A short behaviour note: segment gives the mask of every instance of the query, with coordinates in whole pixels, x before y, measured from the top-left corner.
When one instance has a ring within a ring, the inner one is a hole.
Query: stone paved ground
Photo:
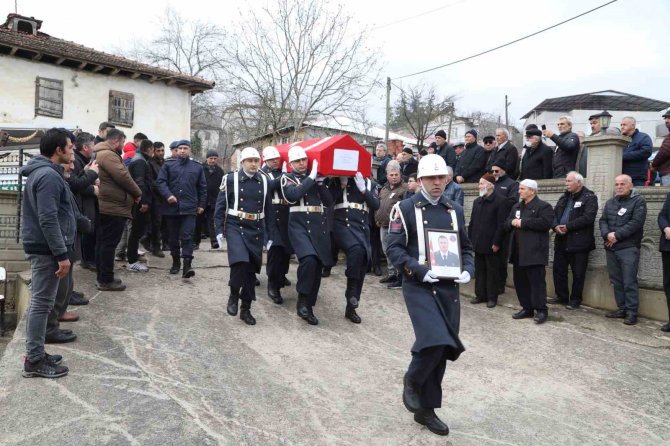
[[[553,307],[551,321],[543,326],[510,319],[515,307],[513,296],[505,296],[502,306],[491,310],[462,301],[462,334],[468,350],[446,369],[444,408],[437,410],[453,431],[447,439],[435,436],[414,422],[401,403],[401,379],[408,362],[413,336],[400,291],[388,291],[369,275],[360,312],[364,324],[354,325],[343,318],[343,268],[335,267],[333,276],[324,280],[317,312],[322,324],[312,328],[295,316],[295,291],[286,290],[287,303],[277,307],[265,296],[264,277],[253,310],[259,324],[251,328],[225,313],[228,272],[223,252],[198,251],[196,277],[188,282],[167,274],[168,261],[149,258],[154,269],[146,274],[120,273],[129,290],[122,293],[95,293],[92,272],[76,270],[77,287],[93,299],[89,306],[77,308],[82,320],[71,325],[79,336],[77,343],[49,347],[50,352],[64,355],[71,375],[57,380],[20,378],[25,329],[22,323],[0,362],[0,445],[378,445],[667,445],[670,423],[670,338],[659,331],[658,322],[644,321],[634,328],[604,318],[595,310],[572,312]],[[295,264],[289,278],[295,281]]]

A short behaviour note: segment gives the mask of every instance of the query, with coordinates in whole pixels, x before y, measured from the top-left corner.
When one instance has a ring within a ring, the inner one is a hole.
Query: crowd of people
[[[393,160],[382,143],[376,147],[377,170],[375,179],[362,176],[322,177],[316,160],[310,162],[304,149],[296,144],[288,150],[289,173],[276,147],[242,149],[234,169],[224,174],[216,152],[209,150],[205,164],[192,160],[189,140],[173,141],[169,159],[164,157],[164,144],[138,132],[128,144],[124,132],[102,122],[97,136],[53,128],[41,138],[40,151],[20,172],[27,177],[23,203],[23,244],[32,269],[32,296],[27,318],[24,376],[55,378],[68,374],[60,355],[47,355],[44,344],[73,342],[77,335],[58,324],[78,320],[66,306],[88,304],[84,296],[74,290],[72,263],[79,261],[83,267],[96,272],[96,287],[102,291],[122,291],[127,287],[115,274],[115,260],[124,261],[127,272],[142,273],[150,269],[141,254],[163,257],[168,249],[173,263],[168,273],[194,277],[193,254],[206,233],[214,250],[226,244],[230,274],[227,313],[252,326],[257,322],[251,311],[266,250],[267,295],[276,304],[282,306],[291,257],[298,259],[296,315],[311,325],[319,324],[315,311],[322,277],[328,277],[341,249],[346,253],[344,300],[344,317],[357,325],[363,321],[358,312],[367,271],[381,277],[381,254],[386,255],[388,272],[380,281],[392,289],[402,289],[416,338],[404,383],[403,402],[417,422],[444,436],[449,429],[433,412],[441,403],[441,383],[447,360],[456,360],[464,348],[458,337],[460,317],[458,285],[475,280],[474,304],[484,303],[492,309],[505,289],[508,261],[513,267],[513,280],[521,308],[513,319],[533,318],[538,325],[548,320],[545,268],[549,261],[550,231],[555,233],[553,271],[556,297],[548,301],[576,310],[581,304],[589,254],[596,246],[594,232],[599,205],[596,195],[585,186],[584,176],[577,171],[581,144],[567,116],[558,122],[559,133],[529,125],[521,156],[504,128],[479,143],[477,130],[467,131],[464,144],[448,145],[444,131],[436,132],[436,143],[415,158],[411,149],[405,149]],[[636,324],[639,301],[637,277],[641,239],[647,214],[644,198],[636,192],[638,151],[647,149],[631,117],[622,120],[622,133],[632,137],[624,152],[624,172],[615,179],[615,196],[606,202],[598,224],[618,309],[606,315],[611,318],[623,318],[626,325]],[[670,193],[658,218],[664,266],[664,286],[670,308]],[[540,199],[537,179],[564,178],[566,191],[554,206]],[[450,237],[440,236],[438,252],[428,251],[423,232],[428,228],[451,232],[459,252],[449,252]],[[463,183],[478,183],[479,192],[468,221],[463,210]],[[433,266],[455,266],[459,272],[456,276],[442,277]],[[670,135],[663,143],[662,152],[670,152]],[[548,149],[542,138],[550,138],[557,146]],[[573,274],[572,287],[568,285],[568,269]],[[670,129],[670,113],[663,115]]]

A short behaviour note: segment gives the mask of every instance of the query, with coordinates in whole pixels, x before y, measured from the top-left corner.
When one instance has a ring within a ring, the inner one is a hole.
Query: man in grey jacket
[[[53,307],[60,280],[68,276],[71,266],[70,257],[74,248],[76,229],[75,213],[71,201],[69,188],[63,176],[64,169],[61,164],[69,162],[73,155],[73,143],[63,129],[49,129],[42,138],[40,144],[40,154],[32,159],[21,170],[21,175],[28,177],[24,191],[22,212],[23,216],[22,238],[24,251],[31,264],[32,281],[31,286],[31,302],[26,321],[26,346],[27,354],[24,364],[23,377],[57,378],[68,374],[68,368],[60,365],[63,358],[59,355],[48,355],[44,348],[48,315]]]
[[[645,199],[633,189],[633,183],[631,177],[627,175],[620,175],[615,178],[615,196],[607,201],[599,222],[600,231],[606,251],[608,273],[614,289],[615,298],[618,309],[605,315],[609,318],[624,318],[625,325],[635,325],[637,321],[637,315],[639,303],[639,293],[637,276],[638,272],[641,243],[647,211]]]

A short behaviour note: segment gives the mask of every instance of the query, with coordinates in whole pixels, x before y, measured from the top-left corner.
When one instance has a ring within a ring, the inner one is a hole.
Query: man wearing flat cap
[[[531,179],[535,180],[550,179],[553,177],[552,167],[553,153],[552,149],[542,141],[542,131],[537,128],[538,127],[533,125],[527,128],[525,134],[526,140],[520,166],[520,180]]]
[[[538,185],[536,181],[529,179],[524,179],[519,186],[520,202],[514,205],[505,223],[506,230],[511,233],[511,252],[509,261],[513,266],[513,281],[522,310],[513,315],[513,319],[521,319],[533,317],[537,324],[545,323],[548,317],[545,271],[549,256],[549,231],[552,227],[553,217],[552,205],[537,198]]]
[[[462,154],[455,170],[455,180],[459,183],[474,183],[478,182],[480,177],[485,173],[486,155],[483,148],[477,144],[477,132],[474,128],[465,132],[465,143],[464,150]]]
[[[490,172],[491,165],[495,160],[496,146],[496,142],[495,137],[491,135],[487,135],[482,139],[485,156],[485,172]]]

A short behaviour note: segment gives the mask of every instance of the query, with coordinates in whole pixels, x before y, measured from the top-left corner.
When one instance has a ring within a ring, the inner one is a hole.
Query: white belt
[[[323,207],[321,206],[293,206],[289,208],[290,213],[299,212],[304,212],[308,213],[312,212],[317,213],[323,213]]]
[[[335,210],[349,208],[361,210],[367,212],[367,206],[364,204],[354,203],[348,202],[350,203],[340,203],[335,205],[334,208]]]
[[[290,205],[288,204],[290,204],[287,200],[275,198],[276,199],[272,199],[272,204]]]
[[[246,220],[250,220],[254,221],[263,219],[265,216],[264,212],[258,213],[249,213],[230,209],[226,212],[230,215],[235,216],[241,219]]]

